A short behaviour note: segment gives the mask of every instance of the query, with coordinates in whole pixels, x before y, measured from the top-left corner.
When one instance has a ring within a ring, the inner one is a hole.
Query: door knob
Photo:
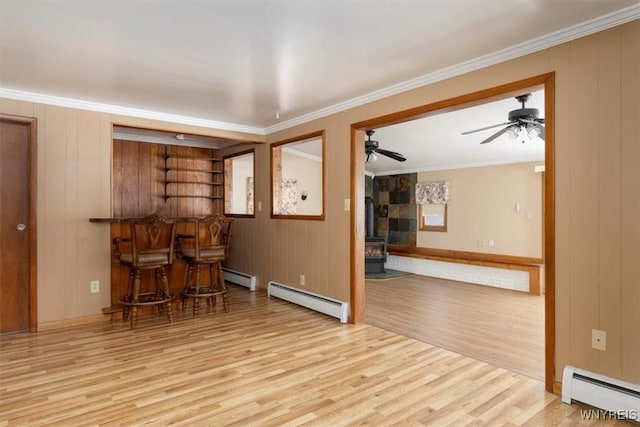
[[[26,229],[26,225],[21,223],[16,226],[17,231],[20,231],[21,232],[25,230]]]

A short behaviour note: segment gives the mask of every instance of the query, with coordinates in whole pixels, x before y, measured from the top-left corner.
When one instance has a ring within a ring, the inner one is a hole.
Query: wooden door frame
[[[555,366],[555,197],[554,183],[555,111],[555,73],[552,72],[483,90],[358,122],[351,125],[350,227],[350,300],[351,312],[349,322],[355,324],[364,322],[365,298],[364,253],[364,196],[364,136],[366,130],[409,121],[479,104],[527,89],[543,86],[545,93],[545,154],[544,195],[543,258],[545,265],[545,389],[553,393]]]
[[[16,123],[29,126],[28,156],[29,196],[28,194],[29,209],[27,226],[29,231],[29,279],[28,283],[29,293],[28,309],[29,315],[29,332],[37,332],[37,224],[36,206],[37,196],[36,186],[37,180],[37,118],[18,116],[0,113],[0,121],[12,123]]]

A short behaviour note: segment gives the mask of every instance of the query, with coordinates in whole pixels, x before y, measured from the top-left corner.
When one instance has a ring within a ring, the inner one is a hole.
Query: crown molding
[[[394,85],[297,117],[265,128],[266,135],[304,123],[398,94],[404,92],[494,65],[539,51],[617,26],[640,18],[640,3],[620,10],[532,40],[512,46],[508,48],[449,67]]]
[[[141,109],[132,108],[71,98],[62,97],[5,88],[0,88],[0,97],[21,101],[31,102],[92,111],[161,121],[223,130],[240,132],[261,135],[265,135],[265,129],[263,128],[210,120],[186,116]]]
[[[70,98],[42,94],[5,88],[0,88],[0,97],[22,101],[32,102],[113,114],[216,129],[262,135],[266,135],[317,119],[440,81],[484,68],[545,49],[635,20],[640,19],[640,3],[550,34],[480,57],[403,82],[306,114],[266,127],[258,127],[210,120],[148,110],[132,108]]]

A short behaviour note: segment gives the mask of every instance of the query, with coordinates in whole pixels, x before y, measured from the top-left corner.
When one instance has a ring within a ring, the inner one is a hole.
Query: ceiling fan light
[[[378,158],[377,154],[375,152],[371,151],[371,152],[366,153],[365,163],[370,163],[375,162]]]
[[[539,127],[532,124],[528,124],[526,128],[528,138],[531,140],[538,138],[540,135],[540,129]]]
[[[519,138],[520,134],[520,127],[518,126],[510,126],[506,132],[507,136],[512,140],[515,140]]]

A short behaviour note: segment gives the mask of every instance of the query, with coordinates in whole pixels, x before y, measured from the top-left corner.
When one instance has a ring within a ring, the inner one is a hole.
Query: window
[[[447,204],[420,204],[418,209],[419,221],[419,231],[426,231],[447,232]]]
[[[229,155],[224,157],[224,214],[228,216],[245,217],[254,217],[254,173],[255,155],[254,150],[250,150]]]

